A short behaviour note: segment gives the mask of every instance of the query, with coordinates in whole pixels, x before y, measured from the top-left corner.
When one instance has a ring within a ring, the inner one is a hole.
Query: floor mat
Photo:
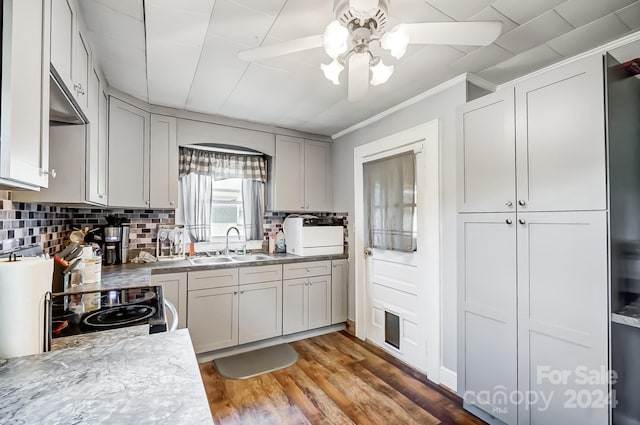
[[[223,377],[231,379],[246,379],[288,367],[296,363],[299,357],[297,352],[287,343],[278,345],[214,360],[215,367]]]

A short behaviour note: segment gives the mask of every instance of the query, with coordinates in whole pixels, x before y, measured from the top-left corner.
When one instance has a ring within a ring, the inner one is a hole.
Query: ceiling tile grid
[[[371,47],[375,55],[381,53],[384,63],[394,65],[395,70],[389,81],[381,86],[370,87],[368,96],[361,102],[347,102],[346,69],[340,77],[341,85],[335,86],[323,77],[320,64],[332,61],[321,47],[255,63],[244,62],[236,55],[241,50],[323,33],[325,27],[333,18],[332,1],[292,0],[105,0],[81,0],[82,10],[108,84],[138,97],[169,106],[329,135],[385,110],[464,72],[473,72],[495,84],[501,84],[576,54],[586,51],[640,29],[640,0],[390,0],[388,28],[400,22],[477,21],[499,21],[503,22],[502,35],[487,47],[463,46],[410,46],[405,56],[398,61],[378,47]]]

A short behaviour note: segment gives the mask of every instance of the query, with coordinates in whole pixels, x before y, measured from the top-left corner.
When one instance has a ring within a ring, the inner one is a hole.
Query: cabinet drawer
[[[238,283],[238,268],[225,268],[225,269],[190,272],[188,274],[188,291],[196,290],[216,288],[237,285]]]
[[[331,261],[327,260],[328,261],[320,261],[299,263],[287,264],[283,265],[283,279],[290,279],[326,275],[331,275]]]
[[[266,282],[277,281],[282,280],[282,264],[272,265],[249,267],[239,268],[239,284],[246,284]]]

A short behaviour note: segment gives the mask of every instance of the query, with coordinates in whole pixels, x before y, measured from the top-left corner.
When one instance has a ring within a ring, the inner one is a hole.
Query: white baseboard
[[[454,392],[457,392],[457,373],[449,369],[442,366],[440,369],[440,384],[448,388]]]

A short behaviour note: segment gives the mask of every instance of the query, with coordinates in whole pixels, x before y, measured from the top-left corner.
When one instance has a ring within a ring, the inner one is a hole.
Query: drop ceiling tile
[[[82,11],[87,28],[99,38],[105,37],[122,43],[120,49],[124,51],[132,48],[141,49],[145,49],[145,31],[143,22],[120,12],[101,3],[90,1],[82,2]]]
[[[129,16],[139,21],[143,21],[144,17],[143,0],[82,0],[78,2],[82,10],[88,5],[92,3],[98,3],[111,9]]]
[[[634,2],[636,0],[569,0],[556,7],[556,11],[574,27],[579,27],[599,18],[623,8]]]
[[[508,17],[498,11],[493,7],[490,6],[484,9],[469,19],[471,21],[500,21],[503,23],[502,30],[501,34],[503,35],[515,29],[519,25],[514,22]]]
[[[213,114],[218,114],[220,109],[226,100],[231,94],[250,64],[237,58],[237,51],[243,49],[245,46],[236,45],[224,39],[212,34],[208,34],[190,91],[186,106],[186,109]]]
[[[276,16],[280,11],[287,0],[233,0],[234,2],[254,10],[267,14]]]
[[[515,56],[501,63],[478,74],[481,77],[495,84],[501,84],[522,76],[542,68],[564,58],[554,51],[545,44],[544,44]]]
[[[463,21],[468,19],[490,5],[495,0],[459,0],[455,1],[447,0],[427,0],[428,3],[440,11],[457,21]]]
[[[211,8],[208,14],[201,14],[176,10],[172,11],[162,7],[148,6],[146,9],[147,20],[146,29],[147,40],[156,43],[171,45],[194,45],[201,46],[204,40],[209,24],[209,19]]]
[[[504,35],[498,38],[495,43],[509,51],[515,54],[524,52],[572,30],[573,28],[563,19],[558,14],[551,10]]]
[[[393,0],[390,4],[388,15],[396,19],[400,22],[408,23],[423,22],[444,22],[451,21],[451,18],[446,15],[427,3],[421,0]],[[388,28],[393,27],[390,24]]]
[[[452,63],[452,67],[462,72],[468,72],[477,73],[506,60],[515,55],[492,43],[491,45],[482,47],[471,53],[459,59]]]
[[[636,2],[632,4],[616,12],[616,13],[620,18],[630,29],[634,30],[640,28],[640,2]]]
[[[289,0],[285,5],[275,21],[269,33],[270,36],[283,40],[290,40],[296,38],[319,34],[323,34],[326,27],[331,21],[335,19],[333,15],[332,2],[328,1]]]
[[[182,0],[178,1],[172,0],[145,0],[145,9],[149,7],[155,7],[164,9],[170,12],[183,12],[206,15],[207,19],[210,15],[212,6],[215,0]]]
[[[523,24],[536,17],[553,8],[565,0],[536,0],[532,1],[514,0],[496,0],[492,6],[504,15],[519,24]]]
[[[230,0],[216,0],[208,31],[210,33],[234,43],[249,47],[255,47],[259,46],[273,24],[275,16],[271,15],[248,8],[240,4]]]
[[[608,42],[620,37],[630,31],[627,27],[615,14],[611,14],[590,23],[563,35],[552,40],[547,43],[552,49],[564,56],[572,56]]]
[[[97,37],[91,31],[89,34],[94,43],[94,48],[97,52],[98,61],[104,73],[105,68],[110,67],[114,68],[119,74],[126,75],[128,67],[139,68],[146,71],[146,61],[144,49],[133,48],[123,49],[122,43],[117,40],[104,37]]]

